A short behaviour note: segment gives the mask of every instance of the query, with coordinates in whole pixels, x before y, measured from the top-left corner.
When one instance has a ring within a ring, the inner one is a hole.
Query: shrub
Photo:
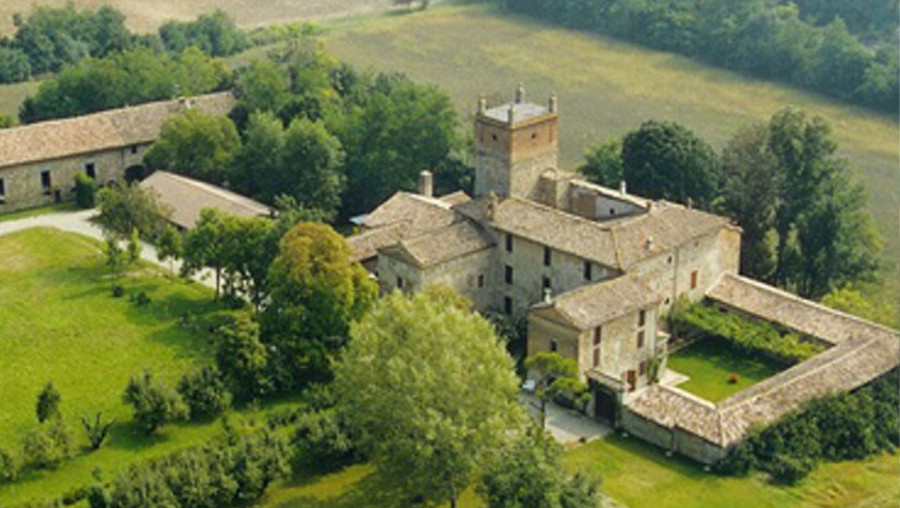
[[[69,432],[61,418],[54,418],[53,422],[49,427],[35,429],[26,436],[23,445],[24,455],[28,464],[37,469],[54,468],[70,457],[71,437]]]
[[[165,423],[186,417],[188,413],[187,408],[177,392],[161,381],[154,379],[151,371],[145,371],[142,376],[131,378],[123,395],[123,401],[133,406],[135,420],[148,434],[152,434],[157,428]]]
[[[6,449],[0,448],[0,484],[13,481],[17,478],[21,468],[21,461],[14,453]]]
[[[322,469],[333,470],[353,462],[356,452],[354,445],[342,422],[333,409],[309,412],[301,416],[295,435],[296,449],[294,465],[295,472],[314,468],[318,471]]]
[[[232,399],[231,394],[227,389],[220,373],[213,367],[205,367],[193,373],[184,375],[178,385],[177,390],[188,407],[191,419],[195,419],[212,416],[220,413],[230,407]]]
[[[151,304],[151,299],[145,291],[140,291],[135,295],[134,300],[135,304],[139,306],[145,306]]]
[[[795,457],[788,455],[776,455],[774,459],[769,463],[767,467],[772,476],[774,482],[787,485],[794,485],[807,476],[815,468],[815,461],[807,457]]]
[[[52,417],[59,415],[59,405],[61,398],[60,394],[55,388],[51,380],[45,386],[39,394],[37,399],[36,408],[36,415],[39,422],[42,423]]]
[[[114,422],[114,419],[105,423],[102,419],[102,413],[98,412],[95,416],[94,420],[89,419],[86,415],[82,417],[82,423],[85,433],[90,445],[90,450],[98,450],[108,435],[110,429]]]
[[[78,207],[84,209],[94,208],[95,203],[96,185],[94,179],[79,171],[75,176],[75,200]]]
[[[115,298],[119,298],[124,296],[125,292],[124,287],[119,284],[114,284],[112,288],[112,296]]]

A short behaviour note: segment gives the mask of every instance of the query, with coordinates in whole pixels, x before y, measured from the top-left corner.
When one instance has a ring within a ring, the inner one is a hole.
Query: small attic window
[[[616,214],[616,212],[614,208],[610,208],[609,211],[609,215],[611,216],[615,216]]]
[[[137,154],[138,150],[138,146],[136,145],[132,145],[130,148],[131,155],[132,154]]]
[[[497,140],[498,142],[498,138],[496,134],[492,134],[491,137],[492,137],[492,141],[496,142]]]
[[[531,134],[531,138],[532,140],[536,140],[538,136],[538,135],[536,132]]]

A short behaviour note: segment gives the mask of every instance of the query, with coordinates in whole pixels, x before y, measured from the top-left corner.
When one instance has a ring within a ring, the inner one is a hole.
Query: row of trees
[[[719,66],[798,85],[838,98],[896,114],[900,100],[900,51],[896,37],[897,2],[890,0],[869,0],[847,3],[812,0],[787,3],[771,0],[733,2],[728,0],[651,2],[635,0],[496,0],[506,9],[577,28],[596,31],[652,47],[695,57]],[[848,29],[847,23],[865,39],[865,43]]]
[[[741,273],[793,290],[805,297],[817,298],[854,282],[875,280],[879,266],[881,242],[871,217],[865,210],[866,197],[861,185],[851,179],[849,163],[836,155],[837,146],[831,137],[829,125],[819,117],[809,117],[801,110],[787,108],[776,113],[767,124],[758,124],[739,131],[718,156],[708,144],[686,128],[676,123],[647,121],[620,141],[607,141],[588,151],[586,162],[579,170],[591,180],[612,187],[624,179],[637,194],[687,203],[730,216],[743,228]]]
[[[61,71],[65,66],[77,64],[87,58],[102,59],[123,51],[141,48],[157,51],[167,51],[174,55],[181,54],[189,47],[195,47],[208,56],[224,56],[242,51],[249,45],[249,39],[224,12],[218,10],[190,22],[169,21],[162,25],[157,34],[140,35],[130,32],[125,25],[125,16],[112,6],[104,5],[94,10],[77,8],[71,3],[61,7],[37,6],[27,18],[18,13],[12,16],[16,31],[12,38],[4,37],[0,42],[0,83],[24,81],[32,75]]]

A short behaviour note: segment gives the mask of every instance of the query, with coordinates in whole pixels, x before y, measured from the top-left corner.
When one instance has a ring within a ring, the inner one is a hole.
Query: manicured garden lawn
[[[21,451],[21,439],[39,424],[33,414],[36,396],[46,382],[52,380],[62,396],[60,410],[75,436],[79,456],[54,471],[31,473],[17,483],[0,486],[0,506],[10,506],[34,497],[56,497],[69,488],[90,483],[93,469],[100,468],[107,479],[128,464],[209,438],[222,429],[216,422],[165,426],[156,436],[141,435],[131,424],[131,413],[120,397],[129,377],[148,369],[173,384],[189,369],[211,361],[212,353],[207,334],[192,332],[178,322],[180,317],[189,312],[201,323],[222,312],[212,301],[210,290],[200,285],[163,277],[162,272],[146,264],[119,280],[129,294],[142,289],[151,297],[151,304],[140,308],[126,298],[111,298],[111,284],[99,242],[80,236],[42,227],[0,237],[0,252],[4,253],[0,269],[0,447]],[[116,421],[107,444],[99,451],[88,454],[79,452],[86,443],[80,424],[80,416],[100,412]]]
[[[710,338],[702,340],[670,355],[667,361],[668,368],[690,377],[688,381],[678,385],[678,387],[713,402],[719,401],[783,370],[784,366],[763,357],[753,357],[735,348],[726,342]],[[732,373],[736,373],[739,377],[736,383],[728,382]]]
[[[55,204],[24,209],[0,214],[0,222],[20,219],[48,214],[58,212],[73,211],[77,210],[77,206],[71,202],[64,202]]]

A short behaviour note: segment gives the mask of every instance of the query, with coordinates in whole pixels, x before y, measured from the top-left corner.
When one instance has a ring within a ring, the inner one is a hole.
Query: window
[[[531,139],[534,140],[536,140],[538,135],[536,134],[538,133],[532,133],[531,135]]]
[[[558,343],[556,339],[550,339],[550,352],[557,352],[558,350]]]
[[[0,198],[5,197],[5,180],[2,178],[0,178]]]
[[[594,329],[593,336],[593,346],[598,346],[601,344],[602,336],[602,328],[603,327],[599,326]]]
[[[616,212],[614,208],[610,208],[609,211],[609,215],[611,216],[615,216],[616,214]]]
[[[593,353],[593,367],[599,367],[600,363],[600,349],[598,348],[594,348]]]
[[[638,320],[638,326],[642,328],[645,324],[646,318],[646,312],[645,310],[641,310],[639,311]]]
[[[496,134],[492,134],[492,140],[495,142],[499,141],[498,140],[498,138]]]
[[[639,365],[639,375],[643,376],[646,374],[647,370],[647,363],[646,361],[642,361]]]
[[[645,330],[641,330],[637,332],[637,348],[639,349],[643,348],[644,344],[645,336]]]
[[[673,256],[671,255],[669,255],[667,259],[667,263],[670,264],[672,264],[673,260]]]
[[[583,276],[585,280],[590,281],[592,278],[592,263],[589,261],[584,261],[583,268]]]
[[[695,289],[697,286],[697,277],[698,273],[697,270],[695,270],[691,272],[690,286],[691,289]]]
[[[551,289],[552,287],[551,280],[548,276],[543,276],[542,279],[542,288],[545,289]]]
[[[479,288],[483,288],[485,279],[483,274],[479,274],[477,280],[478,289]]]
[[[513,252],[513,236],[510,234],[506,234],[505,239],[505,250],[510,253]]]
[[[513,269],[510,265],[506,265],[505,268],[505,282],[508,284],[513,284]]]
[[[404,281],[402,277],[401,276],[397,276],[397,280],[396,282],[397,288],[402,289],[404,286]]]
[[[507,296],[505,297],[504,298],[504,313],[508,315],[512,314],[513,307],[513,303],[511,297]]]
[[[132,145],[130,149],[132,155],[133,154],[137,154],[138,150],[138,146],[136,145]]]
[[[51,172],[48,168],[47,170],[42,170],[40,175],[42,191],[49,192],[52,184],[51,179]]]
[[[544,266],[551,266],[552,256],[552,250],[548,247],[544,247],[544,249],[543,262]]]
[[[86,163],[84,167],[86,176],[91,177],[89,178],[95,179],[96,177],[95,163],[91,162],[87,163]]]

